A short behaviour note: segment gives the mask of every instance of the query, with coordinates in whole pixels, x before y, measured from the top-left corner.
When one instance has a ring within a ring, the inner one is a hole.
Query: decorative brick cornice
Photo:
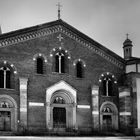
[[[19,35],[12,37],[10,37],[0,40],[0,47],[3,47],[15,44],[29,40],[44,36],[49,35],[53,33],[55,33],[59,31],[58,29],[60,29],[56,26],[50,28],[39,30],[40,31],[35,31],[28,33],[24,33],[26,34]]]
[[[60,32],[64,34],[74,40],[79,43],[83,46],[89,49],[97,54],[101,56],[110,62],[114,64],[120,68],[123,69],[124,65],[124,63],[120,61],[116,58],[111,55],[103,50],[102,51],[102,46],[96,45],[97,43],[95,44],[91,42],[93,41],[86,40],[84,36],[84,38],[76,33],[72,31],[66,27],[62,25],[55,25],[51,27],[47,27],[43,29],[40,29],[36,31],[31,31],[28,33],[22,33],[14,36],[8,37],[3,38],[5,39],[0,39],[0,48],[3,47],[5,47],[19,43],[29,40],[34,39],[40,37],[47,36],[54,33]]]

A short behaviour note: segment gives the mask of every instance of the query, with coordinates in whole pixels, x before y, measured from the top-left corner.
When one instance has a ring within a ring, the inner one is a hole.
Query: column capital
[[[28,79],[27,77],[20,77],[19,79],[20,83],[27,83]]]
[[[98,85],[94,85],[93,84],[92,89],[94,89],[98,90],[99,88],[99,86]]]
[[[99,86],[95,85],[93,85],[92,90],[92,95],[99,95]]]
[[[46,102],[46,106],[50,106],[50,102]]]

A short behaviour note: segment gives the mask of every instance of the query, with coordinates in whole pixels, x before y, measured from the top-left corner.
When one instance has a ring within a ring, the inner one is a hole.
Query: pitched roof
[[[60,19],[55,21],[54,21],[38,25],[22,29],[14,31],[7,33],[1,34],[0,37],[0,47],[9,46],[7,45],[15,44],[19,42],[22,42],[28,39],[34,38],[40,35],[45,35],[53,33],[60,31],[66,34],[72,38],[73,38],[84,45],[85,46],[86,46],[94,51],[98,54],[109,60],[119,65],[120,65],[122,68],[125,63],[125,60],[121,57],[115,53],[99,43],[92,39],[75,28],[67,23]],[[45,30],[45,31],[42,30],[46,29]],[[64,28],[64,32],[63,30]],[[70,33],[67,33],[68,32]]]

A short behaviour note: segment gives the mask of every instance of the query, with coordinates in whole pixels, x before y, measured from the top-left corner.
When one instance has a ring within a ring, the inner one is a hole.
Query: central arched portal
[[[51,100],[50,109],[51,107],[51,113],[50,115],[52,116],[51,119],[52,124],[54,132],[55,131],[67,131],[65,130],[69,128],[73,128],[73,110],[74,106],[73,101],[70,96],[69,93],[63,90],[59,90],[61,91],[55,91],[57,92],[53,93]]]
[[[57,84],[56,84],[48,89],[47,88],[46,95],[46,99],[47,103],[46,110],[46,125],[49,130],[54,131],[64,131],[76,129],[76,91],[69,85],[66,82],[62,81]]]

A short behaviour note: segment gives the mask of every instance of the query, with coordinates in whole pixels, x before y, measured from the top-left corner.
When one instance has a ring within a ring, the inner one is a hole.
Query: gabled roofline
[[[32,26],[33,27],[29,27],[22,29],[18,29],[20,30],[13,31],[6,33],[0,35],[0,41],[4,39],[20,35],[28,33],[37,31],[42,29],[47,28],[58,25],[61,25],[73,32],[75,34],[79,36],[83,39],[95,46],[99,48],[98,49],[103,51],[113,57],[120,61],[121,63],[125,64],[126,62],[123,58],[118,55],[101,44],[89,37],[75,28],[64,21],[60,19],[58,20],[57,20],[50,22],[38,25]]]
[[[58,25],[60,23],[58,21],[60,20],[57,20],[55,21],[50,22],[37,25],[25,28],[21,29],[20,29],[6,33],[4,33],[0,35],[0,40],[3,39],[5,39],[5,37],[11,37],[16,36],[21,34],[25,34],[31,32],[37,31],[43,29],[44,28],[48,28],[52,26]]]
[[[115,53],[104,46],[91,38],[83,33],[72,26],[66,23],[65,21],[61,20],[60,20],[62,25],[64,25],[65,26],[76,34],[79,34],[77,35],[82,36],[82,38],[96,46],[100,49],[106,52],[107,53],[112,54],[110,55],[114,55],[112,56],[118,59],[123,63],[125,63],[125,60],[121,57]]]

